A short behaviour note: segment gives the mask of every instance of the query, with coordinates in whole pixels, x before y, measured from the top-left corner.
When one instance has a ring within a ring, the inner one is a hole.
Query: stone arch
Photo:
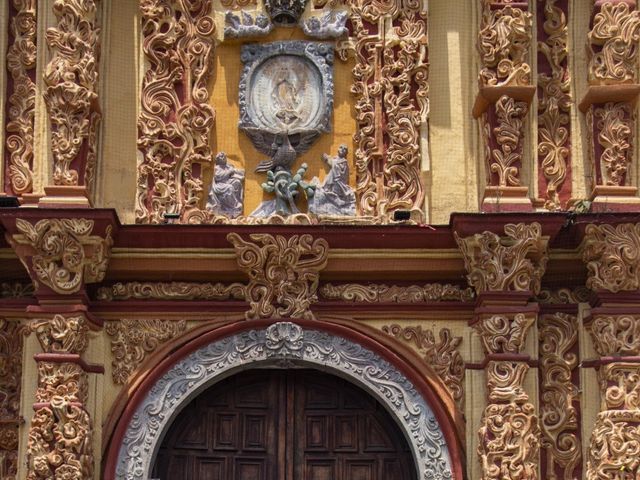
[[[419,479],[459,479],[459,468],[455,468],[446,435],[431,406],[406,376],[392,364],[370,349],[345,337],[313,328],[305,328],[294,322],[279,322],[265,327],[242,331],[202,345],[176,362],[155,380],[128,420],[116,445],[112,445],[113,459],[105,477],[120,480],[149,480],[158,449],[167,430],[178,413],[194,398],[211,385],[241,370],[263,366],[304,366],[323,370],[343,377],[366,390],[384,406],[401,428],[411,449]]]

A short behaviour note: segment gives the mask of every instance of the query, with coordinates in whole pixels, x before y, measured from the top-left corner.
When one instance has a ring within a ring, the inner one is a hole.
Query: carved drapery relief
[[[106,323],[105,331],[111,338],[111,350],[113,355],[112,368],[112,376],[115,384],[124,385],[147,356],[164,343],[178,336],[186,330],[186,320],[180,320],[140,319],[138,320],[125,319]]]
[[[425,361],[436,373],[447,387],[460,410],[464,412],[464,386],[465,364],[459,349],[462,339],[453,335],[450,329],[444,328],[439,330],[437,340],[433,331],[419,326],[415,327],[404,327],[394,324],[381,327],[383,332],[397,339],[415,346],[423,357]]]
[[[521,223],[504,225],[505,236],[501,237],[491,232],[485,232],[464,238],[460,238],[456,232],[455,237],[458,245],[463,254],[466,268],[469,273],[467,277],[469,282],[475,289],[477,293],[492,291],[528,291],[539,292],[541,279],[544,272],[548,258],[547,239],[542,236],[541,227],[537,222],[529,225]]]
[[[12,84],[7,93],[9,106],[7,110],[6,143],[7,160],[5,166],[5,171],[9,180],[10,192],[16,195],[33,192],[34,126],[36,90],[35,84],[36,50],[37,10],[37,0],[12,0],[11,4],[14,10],[14,14],[10,20],[10,43],[7,53],[7,69],[11,77]]]
[[[246,298],[251,307],[246,315],[247,319],[291,317],[296,318],[314,318],[309,306],[316,302],[320,271],[327,265],[329,246],[325,239],[319,238],[315,239],[309,234],[292,236],[288,238],[266,234],[250,234],[251,241],[245,241],[237,233],[230,233],[226,238],[234,245],[240,269],[248,275],[250,280],[246,288]]]
[[[113,242],[111,236],[111,226],[107,226],[103,237],[91,234],[94,228],[94,221],[80,218],[64,219],[43,219],[34,224],[17,217],[16,226],[20,233],[8,238],[14,247],[22,250],[19,255],[25,266],[32,273],[34,282],[41,282],[55,292],[61,294],[70,294],[78,292],[85,283],[99,282],[104,278],[110,254],[110,249]],[[30,257],[30,264],[25,260]]]
[[[352,91],[356,97],[355,105],[357,126],[355,156],[358,211],[363,216],[388,216],[396,210],[413,210],[421,214],[425,192],[421,179],[421,138],[426,132],[429,107],[428,98],[428,58],[427,13],[424,2],[408,2],[399,0],[383,3],[373,0],[358,1],[346,0],[346,4],[350,7],[351,41],[338,45],[338,51],[343,60],[350,51],[356,58]]]
[[[571,123],[570,119],[572,99],[570,88],[570,76],[568,64],[568,5],[558,0],[547,0],[538,3],[538,19],[544,19],[538,38],[539,65],[538,70],[538,154],[539,167],[543,175],[543,179],[540,184],[540,190],[545,201],[545,208],[552,211],[564,209],[571,193],[570,176],[570,135]]]
[[[138,299],[181,300],[245,300],[245,285],[237,283],[228,284],[216,283],[195,283],[187,282],[153,283],[129,282],[131,283],[117,283],[110,286],[99,288],[96,296],[98,300],[106,301]]]
[[[97,145],[97,125],[101,118],[100,108],[98,102],[100,35],[98,7],[100,0],[77,0],[72,2],[64,1],[56,1],[53,5],[53,12],[56,18],[56,25],[47,31],[46,37],[52,58],[45,68],[44,77],[46,88],[44,96],[51,123],[51,147],[54,161],[53,178],[55,185],[85,185],[91,191],[94,182]]]
[[[583,260],[586,264],[588,272],[587,287],[593,290],[607,290],[612,292],[625,291],[631,291],[640,289],[640,224],[599,225],[591,224],[586,227],[583,243],[581,247]]]
[[[20,322],[0,318],[0,470],[4,475],[2,480],[13,480],[17,479],[19,426],[21,422],[20,411],[20,396],[22,369],[23,334],[24,328]]]
[[[452,480],[453,476],[451,460],[442,429],[429,406],[408,379],[392,365],[372,351],[347,339],[314,330],[308,330],[289,322],[272,324],[265,330],[253,330],[222,339],[204,346],[176,363],[149,389],[146,397],[137,407],[132,420],[126,428],[116,463],[116,477],[125,480],[142,480],[151,477],[151,461],[163,435],[175,412],[193,397],[194,393],[213,383],[217,377],[244,367],[280,364],[284,361],[318,367],[335,372],[365,388],[394,416],[408,441],[416,462],[417,472],[416,478]]]
[[[38,404],[29,429],[26,460],[27,466],[27,480],[48,480],[54,478],[85,479],[92,478],[93,473],[92,428],[91,420],[85,408],[88,394],[87,374],[78,362],[64,361],[38,361],[38,387],[36,393]],[[51,355],[64,355],[65,361],[70,355],[78,357],[84,353],[88,344],[88,327],[84,316],[73,316],[55,315],[51,318],[33,321],[30,326],[30,330],[35,333],[44,352]]]
[[[640,12],[624,1],[618,2],[602,2],[600,9],[593,17],[592,29],[589,34],[589,80],[590,84],[630,83],[636,81],[637,71],[637,59],[638,43],[640,39]]]
[[[542,432],[542,447],[546,462],[546,471],[543,478],[569,480],[580,477],[580,470],[582,458],[579,424],[579,389],[573,376],[578,366],[577,344],[579,327],[576,316],[563,313],[542,315],[539,322],[541,395],[540,416]]]
[[[183,215],[189,210],[197,209],[203,193],[203,185],[200,175],[201,167],[211,163],[213,157],[209,139],[216,113],[208,103],[209,96],[207,84],[213,70],[215,22],[212,16],[212,0],[193,2],[182,0],[141,0],[140,9],[142,18],[143,50],[147,66],[142,84],[141,109],[138,121],[138,171],[136,217],[137,223],[164,223],[165,214]]]
[[[434,283],[422,285],[411,285],[407,286],[378,284],[333,284],[329,283],[320,286],[320,294],[322,298],[330,300],[339,300],[360,303],[380,303],[384,302],[397,303],[415,303],[445,301],[454,301],[466,302],[474,300],[474,291],[470,288],[462,288],[456,285]]]

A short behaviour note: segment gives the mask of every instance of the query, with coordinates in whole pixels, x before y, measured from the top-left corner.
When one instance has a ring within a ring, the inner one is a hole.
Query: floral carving
[[[292,236],[288,238],[266,234],[250,234],[251,241],[245,241],[237,233],[230,233],[226,238],[234,245],[240,269],[248,275],[250,280],[246,288],[246,298],[252,306],[246,315],[247,319],[275,317],[314,318],[310,308],[311,304],[317,301],[317,292],[319,281],[319,272],[327,265],[329,246],[323,238],[314,239],[310,234]]]
[[[449,328],[440,329],[438,334],[439,340],[436,339],[433,331],[419,327],[404,327],[395,324],[381,327],[383,332],[405,342],[414,345],[423,356],[425,361],[435,372],[447,387],[460,409],[464,409],[464,383],[465,365],[459,347],[462,342],[462,337],[455,337]]]
[[[483,318],[473,326],[480,335],[485,350],[489,353],[521,353],[524,346],[524,341],[529,329],[534,321],[533,317],[522,314],[516,314],[511,317],[507,315],[495,315]]]
[[[121,385],[126,383],[130,377],[149,354],[156,350],[160,345],[178,336],[186,330],[186,320],[177,321],[153,319],[142,319],[136,320],[124,319],[119,321],[107,322],[105,329],[106,333],[111,337],[111,350],[114,357],[112,363],[113,368],[112,375],[114,383]]]
[[[152,283],[131,282],[129,283],[117,283],[107,287],[100,287],[97,292],[97,299],[107,301],[137,299],[187,300],[225,300],[232,299],[245,300],[245,286],[238,283],[227,284],[215,283],[196,283],[186,282]]]
[[[626,2],[614,2],[610,1],[602,3],[601,10],[594,15],[592,29],[589,35],[590,52],[589,71],[589,83],[632,83],[636,80],[638,43],[640,39],[640,12],[636,10]]]
[[[34,320],[29,326],[30,330],[35,333],[38,340],[43,350],[48,353],[65,353],[82,354],[86,350],[88,343],[88,334],[89,330],[85,318],[81,316],[66,317],[57,313],[51,319]]]
[[[17,217],[16,226],[20,234],[15,234],[11,240],[19,246],[26,245],[32,250],[27,256],[31,256],[31,267],[36,279],[59,294],[70,294],[78,292],[84,284],[101,281],[106,272],[112,242],[110,225],[106,227],[105,238],[91,234],[94,227],[94,221],[80,218],[70,219],[48,219],[40,220],[34,225]]]
[[[36,398],[37,402],[49,402],[55,397],[63,398],[66,402],[82,403],[86,403],[88,396],[88,379],[81,366],[74,363],[61,363],[39,362],[38,367],[39,384],[36,393]]]
[[[582,246],[582,257],[587,267],[588,272],[587,287],[593,290],[607,290],[612,292],[625,291],[631,291],[640,289],[640,224],[599,225],[591,224],[586,227],[584,240]]]
[[[539,292],[541,279],[548,259],[547,240],[541,233],[541,226],[537,223],[528,224],[505,224],[505,236],[501,237],[491,232],[486,231],[466,238],[461,238],[455,232],[455,237],[459,247],[463,254],[466,268],[469,273],[468,280],[478,293],[490,291],[528,291]]]
[[[623,186],[627,184],[627,173],[632,157],[632,151],[631,144],[633,140],[634,124],[633,110],[630,103],[607,103],[601,107],[593,108],[587,117],[591,132],[595,121],[595,129],[598,143],[601,149],[596,149],[596,170],[599,180],[599,184],[618,186]]]
[[[601,356],[623,355],[626,356],[640,356],[640,317],[629,315],[621,315],[617,316],[597,316],[588,327],[590,333],[593,341],[596,352]]]
[[[574,373],[578,365],[578,357],[576,353],[578,337],[578,325],[576,316],[563,313],[557,313],[542,316],[539,322],[541,394],[540,416],[542,431],[542,445],[547,467],[546,478],[561,478],[567,480],[578,478],[582,457],[578,420],[579,412],[579,390],[573,379]]]
[[[494,139],[499,148],[491,149],[488,168],[491,173],[497,175],[498,186],[519,186],[521,182],[519,171],[522,160],[523,140],[524,136],[523,129],[523,122],[528,110],[527,104],[523,102],[517,102],[511,97],[504,95],[495,103],[495,119],[498,125],[493,129]]]
[[[357,128],[355,137],[356,189],[359,214],[371,216],[387,216],[398,210],[414,210],[421,215],[425,193],[421,178],[421,139],[427,126],[428,110],[428,59],[427,14],[422,2],[405,2],[394,0],[385,3],[375,0],[345,1],[350,10],[351,35],[354,43],[346,42],[338,46],[338,52],[344,60],[351,49],[355,57],[352,92],[356,97],[355,105]]]
[[[7,51],[7,67],[12,79],[12,90],[8,98],[9,107],[7,111],[8,116],[6,145],[8,155],[7,170],[11,191],[18,196],[33,191],[34,127],[36,88],[34,83],[36,59],[37,0],[13,0],[12,4],[15,12],[10,21],[10,32],[12,41]]]
[[[481,25],[477,44],[482,66],[479,77],[481,85],[499,86],[516,86],[529,85],[531,81],[531,69],[528,63],[528,55],[531,38],[531,14],[525,10],[510,5],[495,7],[493,0],[482,0],[482,14]]]
[[[214,124],[215,112],[209,104],[208,82],[213,70],[215,21],[212,16],[212,0],[191,1],[183,0],[140,0],[140,9],[142,20],[143,49],[148,65],[142,82],[141,109],[138,121],[138,148],[139,152],[136,215],[137,223],[163,223],[167,214],[183,214],[189,210],[197,210],[203,191],[200,169],[213,161],[209,138]]]
[[[564,187],[570,168],[570,118],[572,98],[570,92],[570,78],[568,66],[568,7],[557,0],[546,0],[538,3],[539,16],[544,18],[541,40],[538,44],[538,51],[542,56],[542,62],[549,70],[544,72],[539,66],[538,83],[539,90],[538,113],[538,157],[541,171],[544,176],[544,187],[545,208],[552,211],[563,209],[559,191]]]
[[[473,289],[469,288],[464,289],[455,285],[434,283],[430,284],[405,286],[377,284],[341,284],[337,285],[329,283],[320,286],[320,294],[323,298],[333,300],[340,300],[361,303],[376,303],[380,302],[403,303],[415,303],[445,301],[472,301],[474,297]]]
[[[101,118],[97,88],[99,81],[100,30],[98,24],[98,10],[99,0],[80,0],[70,1],[56,0],[53,4],[53,12],[56,18],[56,26],[47,30],[46,39],[51,52],[51,59],[45,68],[44,79],[46,87],[44,96],[51,123],[51,146],[54,160],[53,179],[55,185],[85,185],[91,190],[95,168],[96,135],[97,125]]]

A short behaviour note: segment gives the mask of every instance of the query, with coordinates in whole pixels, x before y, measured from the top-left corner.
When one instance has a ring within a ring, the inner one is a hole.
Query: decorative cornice
[[[328,283],[321,286],[319,292],[322,298],[330,300],[339,300],[357,303],[379,303],[383,302],[398,303],[415,303],[449,301],[467,302],[473,300],[475,295],[473,289],[469,288],[464,289],[456,285],[435,283],[420,285],[410,285],[406,286],[400,285],[372,284],[334,284]]]
[[[507,291],[531,291],[535,293],[539,292],[541,281],[548,259],[547,238],[542,236],[540,223],[533,223],[529,225],[522,223],[504,225],[505,236],[502,237],[487,231],[464,238],[458,236],[457,232],[454,233],[458,245],[464,256],[465,264],[468,274],[467,278],[478,294],[486,292]]]
[[[323,238],[314,239],[312,235],[294,235],[288,238],[279,235],[261,234],[250,234],[250,241],[245,241],[237,233],[229,233],[226,238],[234,245],[239,268],[248,275],[250,280],[246,287],[246,297],[252,307],[246,314],[247,319],[264,318],[283,318],[287,317],[313,319],[313,314],[309,307],[318,300],[317,293],[320,272],[327,265],[329,246]]]
[[[114,301],[134,299],[175,300],[227,300],[231,299],[240,300],[245,300],[245,285],[238,283],[225,284],[217,283],[173,282],[168,283],[160,282],[130,282],[128,283],[117,283],[110,286],[99,288],[96,296],[97,300],[106,301]]]

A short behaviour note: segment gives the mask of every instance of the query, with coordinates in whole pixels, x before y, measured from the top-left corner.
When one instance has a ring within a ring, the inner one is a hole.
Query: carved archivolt
[[[18,195],[33,192],[34,126],[36,89],[34,81],[36,64],[37,2],[37,0],[13,0],[12,4],[16,14],[11,17],[10,26],[12,41],[7,51],[7,67],[13,82],[12,91],[8,98],[9,107],[7,111],[8,116],[6,146],[9,157],[8,166],[8,177],[12,193]]]
[[[142,319],[136,320],[124,319],[106,323],[105,331],[111,338],[111,350],[114,358],[112,362],[112,375],[114,383],[120,385],[125,384],[130,377],[144,360],[148,354],[153,352],[162,344],[178,336],[186,330],[186,320],[176,320]]]
[[[212,16],[212,0],[189,1],[185,0],[140,0],[140,10],[142,18],[143,50],[147,66],[142,85],[140,114],[138,121],[138,171],[136,217],[137,223],[164,223],[166,214],[185,214],[188,210],[197,209],[203,190],[199,167],[212,161],[210,138],[215,116],[213,108],[208,104],[209,96],[207,85],[213,69],[215,22]]]
[[[563,208],[560,197],[560,190],[564,188],[570,167],[570,119],[572,100],[570,90],[570,76],[568,66],[568,7],[558,0],[547,0],[538,3],[538,11],[544,15],[543,34],[538,43],[538,51],[542,56],[542,64],[548,68],[548,73],[539,67],[538,82],[539,90],[538,113],[538,157],[541,171],[544,176],[544,196],[546,209],[555,211]]]
[[[104,278],[110,254],[110,249],[113,242],[111,236],[111,226],[106,227],[104,238],[92,234],[95,221],[86,219],[46,219],[38,221],[35,225],[18,217],[15,224],[20,234],[15,234],[10,240],[15,247],[26,246],[31,250],[20,257],[27,268],[35,274],[34,282],[38,280],[58,294],[70,294],[78,292],[85,283],[99,282]],[[31,257],[31,265],[27,264],[24,257]]]
[[[340,300],[352,302],[375,303],[383,302],[398,303],[415,303],[445,301],[458,301],[465,302],[474,300],[474,290],[470,288],[463,289],[456,285],[432,283],[433,284],[403,286],[397,285],[371,284],[328,284],[321,285],[320,292],[321,297],[331,300]]]
[[[227,300],[231,299],[240,300],[245,300],[245,285],[237,283],[228,284],[214,283],[200,283],[184,282],[154,283],[129,282],[131,283],[117,283],[107,287],[100,287],[97,292],[97,299],[104,301],[139,299],[182,300]]]
[[[547,469],[545,478],[556,478],[569,479],[578,478],[582,457],[578,420],[579,414],[579,390],[573,379],[578,363],[577,347],[579,327],[576,316],[563,313],[557,313],[542,316],[539,323],[541,392],[540,418],[541,422],[543,455],[545,455]]]
[[[54,185],[85,185],[91,190],[95,174],[95,161],[97,146],[97,125],[101,118],[97,91],[99,72],[100,34],[97,7],[99,0],[54,1],[53,8],[56,19],[56,25],[47,31],[46,37],[52,58],[45,68],[44,79],[46,87],[44,96],[51,123],[51,146],[54,160],[53,177]]]
[[[594,107],[587,113],[587,122],[589,126],[589,131],[594,131],[594,121],[597,134],[597,141],[600,148],[596,148],[593,154],[596,168],[596,177],[599,184],[611,186],[623,186],[628,184],[627,174],[632,158],[632,145],[635,127],[633,107],[630,103],[613,103],[609,102],[600,107]]]
[[[529,85],[531,81],[531,69],[528,63],[528,56],[531,38],[531,14],[525,10],[509,5],[510,1],[503,2],[507,5],[496,4],[495,0],[482,0],[482,16],[478,42],[478,48],[482,65],[479,78],[481,85],[499,86],[516,86]]]
[[[593,18],[593,25],[589,37],[590,54],[589,67],[589,82],[593,84],[624,83],[631,83],[635,81],[637,73],[637,58],[638,42],[640,42],[640,12],[636,10],[626,2],[615,2],[602,2],[600,9]]]
[[[237,233],[230,233],[226,238],[234,245],[240,269],[248,275],[250,280],[246,288],[246,298],[252,307],[246,315],[247,319],[291,317],[296,318],[314,318],[309,306],[317,301],[317,293],[320,271],[327,265],[329,244],[322,238],[315,239],[310,235],[294,235],[288,238],[266,234],[250,234],[251,241],[245,241]]]
[[[586,227],[584,240],[582,246],[582,257],[587,267],[588,272],[587,287],[593,290],[607,290],[612,292],[625,291],[631,291],[640,289],[640,224],[599,225],[591,224]]]
[[[0,318],[0,470],[3,474],[2,480],[13,480],[17,479],[18,457],[18,443],[20,419],[20,399],[22,368],[23,335],[24,327],[18,322]]]
[[[478,293],[490,291],[528,291],[539,292],[541,279],[544,273],[548,259],[547,238],[541,235],[541,226],[537,223],[528,224],[509,224],[504,227],[505,236],[501,237],[488,231],[461,239],[456,232],[455,237],[459,247],[463,254],[466,268],[469,273],[468,280]]]
[[[265,330],[250,330],[206,345],[178,362],[159,378],[138,406],[125,431],[116,463],[116,478],[126,480],[140,480],[151,478],[151,464],[161,440],[175,413],[185,406],[195,394],[225,375],[244,367],[280,364],[285,362],[318,367],[351,379],[371,393],[394,416],[409,442],[415,459],[419,479],[453,479],[452,464],[442,429],[429,406],[406,377],[393,366],[373,352],[347,339],[314,330],[306,330],[292,323],[275,323]]]
[[[394,324],[387,326],[383,326],[382,331],[398,339],[408,343],[414,345],[423,356],[425,361],[436,373],[447,387],[461,411],[464,411],[464,385],[465,365],[459,347],[462,342],[462,337],[455,337],[449,328],[440,329],[438,334],[439,340],[436,339],[433,331],[419,326],[415,327],[404,327]]]
[[[338,46],[338,52],[344,60],[350,50],[355,56],[352,92],[356,97],[355,105],[357,126],[355,159],[356,167],[358,210],[361,215],[386,216],[399,209],[422,212],[425,192],[421,179],[421,139],[427,126],[428,110],[428,48],[426,3],[395,0],[388,2],[346,0],[346,4],[350,7],[351,40]]]

